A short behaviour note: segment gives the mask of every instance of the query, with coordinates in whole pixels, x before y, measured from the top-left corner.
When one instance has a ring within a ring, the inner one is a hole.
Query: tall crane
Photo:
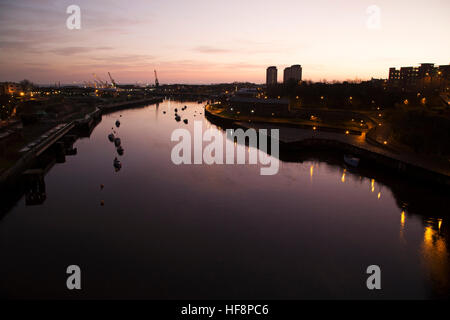
[[[159,87],[159,82],[157,77],[157,73],[155,69],[154,71],[155,77],[155,87]]]
[[[109,71],[108,74],[111,81],[113,87],[116,88],[117,86],[116,82],[115,81],[112,77]]]
[[[93,75],[98,81],[99,82],[101,87],[107,87],[108,85],[109,84],[105,81],[104,83],[94,72]]]

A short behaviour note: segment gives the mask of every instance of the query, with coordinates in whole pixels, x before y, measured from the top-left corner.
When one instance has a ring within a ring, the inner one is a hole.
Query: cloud
[[[86,53],[95,51],[104,50],[111,50],[115,48],[109,47],[90,47],[74,46],[72,47],[67,47],[54,49],[49,52],[51,52],[58,55],[68,56],[82,53]]]
[[[226,53],[231,52],[231,50],[220,48],[213,47],[209,46],[198,46],[193,49],[193,50],[201,53]]]

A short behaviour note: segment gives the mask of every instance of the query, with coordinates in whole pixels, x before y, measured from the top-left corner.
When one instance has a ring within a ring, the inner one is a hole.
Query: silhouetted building
[[[236,92],[233,96],[228,99],[230,106],[233,110],[229,110],[240,114],[260,116],[285,116],[289,114],[289,101],[285,99],[269,99],[266,97],[261,97],[257,89],[253,88],[242,88]]]
[[[297,83],[301,81],[302,79],[302,69],[301,65],[292,65],[290,68],[290,73],[291,79],[295,80]]]
[[[418,69],[417,68],[419,78],[423,78],[432,75],[436,72],[436,69],[432,63],[422,63]]]
[[[415,67],[401,67],[400,70],[400,81],[402,85],[407,87],[411,86],[415,86],[417,84],[419,68]]]
[[[275,66],[271,66],[267,68],[266,75],[266,85],[269,86],[276,85],[277,83],[277,69]]]
[[[243,115],[266,116],[289,116],[289,101],[286,99],[273,99],[257,98],[241,96],[234,96],[229,99],[231,111],[238,112]]]
[[[291,77],[291,69],[292,68],[288,67],[284,69],[283,78],[283,83],[288,83]]]
[[[6,82],[1,84],[2,87],[1,92],[3,94],[13,95],[18,94],[21,92],[22,92],[22,87],[20,84],[11,82]]]
[[[247,97],[256,98],[258,94],[258,90],[255,88],[242,88],[237,91],[236,91],[234,95],[240,97]]]
[[[299,83],[302,79],[302,69],[301,65],[293,65],[290,67],[288,67],[284,69],[283,81],[285,84],[289,82],[290,81],[294,81],[297,83]]]
[[[418,67],[401,67],[399,71],[395,68],[389,68],[389,78],[388,82],[389,86],[402,88],[403,90],[412,89],[437,88],[444,89],[448,84],[449,71],[450,65],[445,65],[436,67],[431,63],[423,63]]]

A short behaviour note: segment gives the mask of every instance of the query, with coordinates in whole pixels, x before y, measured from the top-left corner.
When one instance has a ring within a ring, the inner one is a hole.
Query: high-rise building
[[[284,69],[284,73],[283,80],[284,83],[288,83],[288,82],[293,80],[297,83],[301,81],[302,79],[302,69],[301,65],[293,65],[290,67],[288,67]]]
[[[267,68],[266,75],[266,85],[269,86],[276,85],[277,83],[277,69],[275,66],[271,66]]]
[[[297,83],[301,81],[302,79],[302,69],[301,65],[292,65],[290,68],[291,79],[295,80]]]
[[[284,69],[283,79],[283,83],[288,83],[291,78],[291,69],[292,68],[288,67]]]

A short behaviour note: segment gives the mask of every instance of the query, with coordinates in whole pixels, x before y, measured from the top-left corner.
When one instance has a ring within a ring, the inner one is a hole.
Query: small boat
[[[349,165],[355,167],[357,167],[359,164],[360,159],[356,157],[348,155],[344,155],[344,162]]]
[[[118,147],[121,145],[121,141],[120,138],[115,138],[114,141],[115,146]]]
[[[188,124],[188,119],[184,119],[183,122],[186,124]]]
[[[121,146],[120,145],[117,149],[118,154],[121,156],[123,155],[124,151],[123,147]]]
[[[179,110],[177,108],[174,109],[175,113]]]
[[[121,162],[117,159],[117,156],[114,160],[113,164],[116,169],[120,169],[122,166]]]
[[[178,114],[177,116],[176,114],[175,119],[177,122],[181,121],[181,118]]]
[[[111,133],[108,135],[108,139],[112,142],[114,141],[115,137],[113,133]]]
[[[120,122],[118,119],[115,123],[116,127],[120,127]]]

